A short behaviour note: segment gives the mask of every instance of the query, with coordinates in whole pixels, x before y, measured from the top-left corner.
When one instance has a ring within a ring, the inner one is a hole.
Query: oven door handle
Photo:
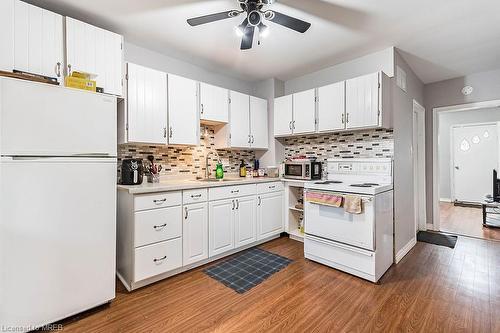
[[[306,192],[318,192],[326,194],[330,194],[332,195],[344,197],[348,195],[352,195],[355,196],[358,194],[352,193],[343,193],[335,192],[324,190],[306,189]],[[359,195],[364,203],[371,202],[373,201],[373,197]],[[311,202],[309,203],[316,204],[321,205],[321,204],[313,202]]]

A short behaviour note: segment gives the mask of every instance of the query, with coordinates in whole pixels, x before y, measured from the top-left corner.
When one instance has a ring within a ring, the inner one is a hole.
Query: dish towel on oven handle
[[[362,199],[360,196],[354,195],[346,195],[344,199],[344,208],[345,212],[353,214],[361,214],[362,212]]]
[[[338,208],[342,206],[343,200],[343,196],[333,194],[319,191],[312,191],[308,190],[306,193],[306,201],[317,204],[335,207]]]

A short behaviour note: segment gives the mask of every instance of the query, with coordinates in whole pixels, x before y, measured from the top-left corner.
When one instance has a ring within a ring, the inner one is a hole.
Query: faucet
[[[217,155],[218,163],[220,163],[220,158],[217,152],[218,151],[213,150],[209,150],[206,155],[206,161],[205,159],[206,164],[205,177],[207,179],[209,179],[210,175],[209,164],[209,158],[210,154],[211,154],[215,153],[216,157]]]

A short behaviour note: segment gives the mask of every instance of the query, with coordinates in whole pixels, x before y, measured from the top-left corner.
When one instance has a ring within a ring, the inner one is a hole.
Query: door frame
[[[500,107],[500,100],[489,100],[491,101],[478,102],[433,108],[432,117],[433,117],[432,148],[432,175],[433,179],[432,186],[432,199],[433,219],[432,224],[427,224],[427,228],[436,231],[440,231],[440,219],[439,196],[439,153],[438,143],[439,135],[439,114],[446,112],[470,111],[491,108]]]
[[[414,208],[415,212],[414,216],[415,220],[415,234],[420,230],[424,231],[427,230],[426,219],[426,176],[425,167],[426,163],[425,152],[425,108],[415,100],[413,100],[413,132],[412,147],[414,179]]]
[[[484,126],[497,126],[497,134],[498,132],[498,122],[482,122],[480,123],[471,123],[460,125],[459,124],[451,126],[450,137],[450,199],[452,203],[456,201],[455,188],[455,170],[454,166],[455,162],[455,155],[454,151],[455,143],[454,133],[454,129],[459,128],[469,127]]]

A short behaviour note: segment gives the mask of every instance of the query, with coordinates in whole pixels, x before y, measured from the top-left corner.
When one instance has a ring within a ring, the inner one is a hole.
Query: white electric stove
[[[348,195],[360,196],[362,209],[360,214],[354,214],[346,212],[343,207],[336,207],[305,201],[305,236],[304,245],[305,257],[312,260],[366,279],[376,283],[393,262],[393,190],[392,159],[376,158],[378,159],[331,159],[327,161],[327,179],[323,181],[311,182],[305,185],[306,197],[308,192],[317,192],[344,197]]]

